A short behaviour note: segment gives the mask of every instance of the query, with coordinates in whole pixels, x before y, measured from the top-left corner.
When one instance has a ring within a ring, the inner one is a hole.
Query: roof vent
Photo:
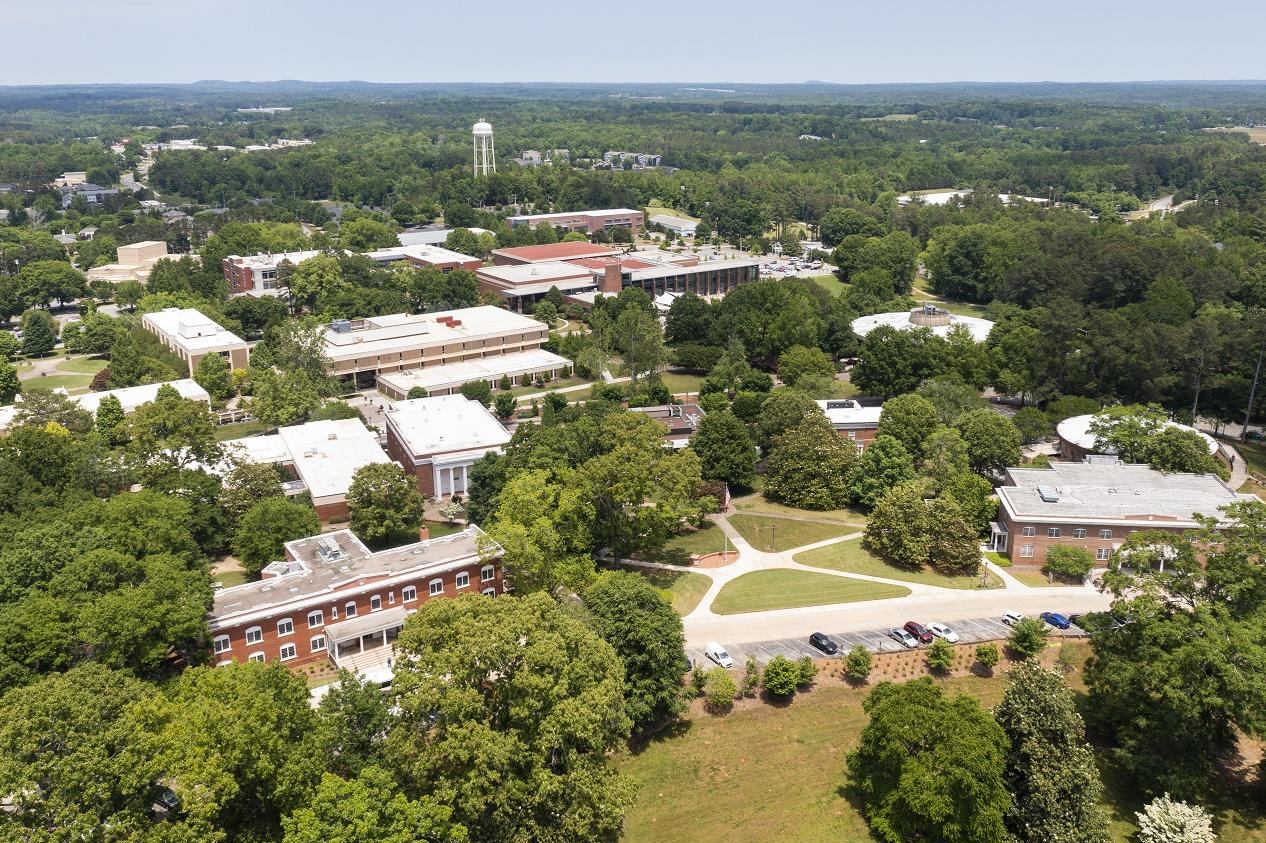
[[[1050,486],[1038,486],[1038,493],[1042,501],[1050,503],[1057,503],[1060,499],[1059,491],[1055,488]]]

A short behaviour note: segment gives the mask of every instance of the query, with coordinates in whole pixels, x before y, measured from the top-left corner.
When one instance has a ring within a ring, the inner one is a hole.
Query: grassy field
[[[1231,443],[1245,460],[1250,471],[1266,476],[1266,446],[1249,442],[1241,443],[1236,441]]]
[[[1016,566],[1007,571],[1010,575],[1024,584],[1033,587],[1064,586],[1076,584],[1063,582],[1059,580],[1051,581],[1039,569],[1032,566]]]
[[[758,550],[780,552],[844,535],[855,530],[839,522],[831,523],[749,514],[741,514],[730,517],[729,522],[747,542]]]
[[[690,613],[698,604],[712,584],[711,578],[703,574],[689,571],[672,571],[632,565],[622,565],[622,569],[636,573],[643,576],[669,599],[675,612],[683,616]]]
[[[689,565],[689,556],[693,554],[703,555],[720,552],[731,546],[726,543],[725,537],[720,528],[708,520],[699,529],[690,529],[670,539],[662,549],[651,556],[649,560],[666,564]]]
[[[664,385],[672,394],[697,393],[704,379],[702,375],[673,372],[666,372],[661,374],[661,379]]]
[[[260,434],[269,429],[269,425],[258,421],[247,421],[218,426],[215,431],[215,436],[218,441],[223,441]]]
[[[21,382],[22,388],[38,387],[51,390],[64,389],[71,395],[86,393],[89,389],[92,379],[92,375],[74,374],[52,374],[41,376],[34,376]]]
[[[65,360],[57,366],[58,372],[67,373],[94,375],[108,365],[108,360],[97,358],[86,357]]]
[[[449,524],[442,521],[425,520],[422,525],[428,528],[428,533],[430,538],[438,538],[460,532],[465,529],[465,525],[460,523]]]
[[[711,609],[719,615],[885,599],[907,596],[911,592],[903,587],[803,571],[779,569],[750,572],[735,579],[723,587],[712,604]]]
[[[231,570],[218,573],[212,575],[212,581],[220,583],[222,587],[227,588],[245,583],[250,581],[250,577],[246,571],[242,570]]]
[[[618,758],[617,767],[637,783],[637,799],[626,820],[625,843],[689,840],[693,843],[748,843],[781,839],[798,843],[854,843],[873,840],[857,805],[844,790],[846,757],[868,720],[860,705],[869,690],[832,682],[795,697],[787,707],[746,702],[728,716],[715,717],[695,712],[636,751]],[[1232,782],[1220,786],[1213,803],[1220,843],[1264,843],[1266,827],[1251,788]],[[1143,801],[1123,779],[1105,752],[1099,755],[1114,843],[1127,843],[1138,829],[1130,822]],[[1002,698],[1001,670],[994,678],[960,677],[937,681],[948,694],[966,693],[990,708]],[[1080,693],[1080,675],[1072,674],[1070,684]]]
[[[19,368],[19,376],[22,380],[22,385],[51,389],[64,389],[72,395],[86,393],[94,376],[108,365],[108,361],[102,359],[84,358],[74,358],[61,361],[52,373],[40,375],[35,373],[30,365]]]
[[[1234,127],[1219,127],[1207,129],[1204,131],[1222,133],[1244,133],[1248,135],[1251,142],[1259,144],[1266,144],[1266,127],[1249,127],[1238,126]]]
[[[910,571],[887,564],[864,549],[860,538],[797,554],[793,559],[801,564],[849,573],[854,573],[953,589],[974,589],[980,587],[980,578],[976,576],[965,576],[949,577],[930,570]],[[999,587],[1001,583],[994,574],[988,573],[987,587]]]
[[[996,565],[1003,568],[1011,568],[1013,564],[1009,558],[1002,554],[994,551],[986,551],[985,556]]]
[[[820,511],[799,509],[767,500],[759,494],[751,494],[732,499],[732,504],[739,513],[749,513],[787,517],[800,517],[820,522],[844,524],[860,528],[865,526],[866,516],[858,510],[850,508]]]
[[[663,206],[657,205],[646,205],[646,216],[649,220],[649,216],[661,214],[678,217],[679,218],[699,222],[699,218],[691,216],[681,211]]]
[[[861,118],[861,122],[901,122],[912,121],[918,119],[918,114],[897,113],[893,113],[878,117],[869,117]]]
[[[531,384],[524,386],[515,386],[509,392],[516,397],[531,394],[536,394],[569,387],[579,386],[592,383],[592,381],[573,376],[565,379],[555,379],[540,387]],[[499,390],[494,390],[494,396],[499,393]]]
[[[844,291],[848,286],[832,273],[828,275],[816,276],[810,279],[829,293],[834,296]]]

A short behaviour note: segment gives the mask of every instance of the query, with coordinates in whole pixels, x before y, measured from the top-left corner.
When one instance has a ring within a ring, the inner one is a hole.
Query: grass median
[[[858,538],[797,554],[793,559],[798,563],[808,566],[920,584],[955,589],[975,589],[981,587],[981,578],[977,576],[947,576],[928,569],[915,571],[896,567],[887,563],[862,548],[862,539]],[[987,572],[985,588],[1001,588],[1002,582],[991,573]]]
[[[899,586],[803,571],[778,569],[751,572],[735,579],[721,589],[711,607],[712,611],[721,615],[887,599],[908,596],[911,590]]]

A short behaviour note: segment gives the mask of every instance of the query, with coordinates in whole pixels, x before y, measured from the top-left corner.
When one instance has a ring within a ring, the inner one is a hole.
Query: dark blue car
[[[1067,630],[1070,626],[1070,620],[1062,614],[1054,612],[1043,612],[1040,616],[1041,620],[1052,626],[1062,630]]]

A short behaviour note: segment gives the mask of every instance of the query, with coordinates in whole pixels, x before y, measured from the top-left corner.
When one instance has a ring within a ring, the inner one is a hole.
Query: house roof
[[[394,402],[387,408],[387,424],[397,432],[404,445],[416,456],[471,450],[480,448],[488,450],[498,448],[510,440],[510,435],[505,429],[481,403],[470,400],[461,395],[447,395]]]

